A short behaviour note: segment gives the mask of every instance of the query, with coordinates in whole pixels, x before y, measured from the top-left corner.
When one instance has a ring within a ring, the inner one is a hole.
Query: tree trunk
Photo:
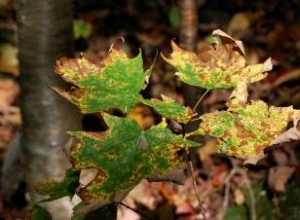
[[[180,44],[184,49],[194,51],[196,48],[198,33],[197,35],[198,27],[198,15],[197,11],[198,9],[196,0],[178,0],[179,7],[181,20],[180,23],[180,27],[179,34]],[[183,93],[186,105],[191,106],[195,105],[196,102],[199,95],[200,90],[191,86],[183,84]]]
[[[19,59],[20,63],[21,105],[23,124],[21,142],[25,157],[26,173],[26,178],[29,188],[33,184],[51,178],[63,178],[65,169],[69,164],[68,160],[63,152],[63,148],[68,137],[65,131],[72,130],[78,130],[80,127],[80,117],[77,110],[69,103],[52,91],[50,85],[66,86],[60,78],[53,72],[56,59],[62,56],[71,56],[73,51],[72,16],[72,4],[71,0],[16,0],[16,6],[18,26]],[[64,217],[65,212],[62,210],[55,210],[56,215],[53,219],[69,219]],[[55,201],[53,204],[60,208],[66,207],[61,201]],[[40,199],[35,193],[32,193],[32,200],[36,201]],[[49,204],[50,213],[53,206]]]

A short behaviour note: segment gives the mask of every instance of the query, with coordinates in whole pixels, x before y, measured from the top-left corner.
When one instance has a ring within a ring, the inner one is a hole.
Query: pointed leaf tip
[[[263,70],[261,71],[266,72],[267,72],[272,70],[273,66],[271,58],[268,58],[263,64]]]
[[[140,52],[135,58],[129,58],[127,54],[113,48],[101,62],[98,66],[84,57],[75,59],[69,59],[63,58],[57,62],[56,71],[63,79],[74,84],[77,89],[73,92],[69,92],[70,96],[66,93],[55,89],[64,97],[71,99],[71,102],[80,108],[83,113],[90,113],[99,112],[104,110],[108,110],[112,108],[118,108],[124,112],[126,112],[133,108],[141,99],[140,91],[145,88],[145,82],[150,77],[151,71],[144,71],[142,57]]]
[[[227,39],[225,43],[216,47],[207,44],[206,48],[201,53],[197,54],[191,51],[184,50],[179,47],[172,41],[171,43],[173,51],[170,55],[170,58],[166,58],[163,54],[162,56],[165,60],[165,61],[174,66],[177,70],[175,74],[179,79],[181,81],[190,85],[210,89],[227,89],[236,87],[238,84],[243,83],[248,84],[256,82],[266,77],[265,72],[271,69],[271,64],[269,59],[264,64],[246,65],[246,61],[244,55],[244,50],[242,42],[236,40],[220,30],[217,30],[212,33]]]

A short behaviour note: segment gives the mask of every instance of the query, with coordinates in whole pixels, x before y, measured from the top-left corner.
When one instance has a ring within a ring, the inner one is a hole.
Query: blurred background
[[[71,5],[73,37],[73,56],[78,57],[83,51],[94,63],[99,63],[106,54],[112,43],[126,51],[132,57],[142,50],[145,68],[151,65],[157,53],[169,54],[171,52],[170,41],[174,40],[184,48],[200,53],[213,30],[221,29],[233,37],[243,41],[246,52],[246,59],[249,64],[261,63],[271,56],[274,67],[267,78],[249,87],[250,99],[261,99],[275,106],[291,106],[300,109],[300,2],[296,0],[264,0],[229,0],[225,1],[211,0],[114,0],[74,0]],[[228,157],[217,153],[214,140],[204,138],[202,146],[193,151],[192,159],[195,169],[195,175],[206,219],[236,219],[240,220],[255,219],[283,219],[292,220],[300,219],[300,183],[299,166],[300,152],[299,141],[283,144],[267,151],[267,157],[258,162],[256,166],[245,167],[241,160]],[[21,144],[18,136],[22,124],[20,104],[22,93],[20,89],[20,72],[18,54],[20,42],[17,14],[21,7],[15,7],[17,1],[7,0],[0,0],[0,165],[3,166],[4,160],[13,161],[19,152],[8,153],[10,147]],[[181,220],[204,219],[198,204],[191,178],[182,186],[164,182],[152,183],[143,180],[122,202],[137,211],[133,211],[124,206],[118,207],[118,220],[157,219],[176,219]],[[196,88],[188,88],[173,77],[175,70],[158,55],[148,88],[142,93],[145,98],[155,97],[159,98],[161,93],[173,98],[179,103],[193,106],[204,91]],[[16,177],[12,184],[18,185],[9,193],[0,187],[0,215],[7,219],[24,218],[30,214],[27,185],[21,174],[23,169],[19,167],[9,174]],[[209,93],[203,100],[197,111],[201,113],[224,109],[231,91],[225,90],[217,90]],[[143,105],[135,107],[129,116],[135,119],[146,129],[157,121],[157,117],[151,109]],[[85,130],[102,131],[106,128],[100,116],[91,114],[83,116],[81,121]],[[120,41],[120,37],[124,38],[125,42]],[[19,0],[23,5],[27,2]],[[58,40],[64,36],[56,36]],[[36,54],[37,61],[40,55]],[[31,158],[27,158],[28,164]]]

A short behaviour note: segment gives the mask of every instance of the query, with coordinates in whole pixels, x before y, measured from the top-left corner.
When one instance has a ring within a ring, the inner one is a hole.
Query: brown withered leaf
[[[274,190],[278,192],[285,192],[285,186],[287,182],[293,174],[295,171],[295,167],[283,166],[276,166],[278,167],[273,167],[269,170],[268,183],[269,187]]]

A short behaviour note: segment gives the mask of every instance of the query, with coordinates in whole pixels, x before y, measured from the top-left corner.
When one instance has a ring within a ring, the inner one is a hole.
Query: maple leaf
[[[43,201],[48,201],[57,199],[62,197],[69,196],[71,199],[75,192],[76,189],[79,185],[79,172],[80,171],[69,168],[71,169],[66,170],[66,172],[65,177],[63,181],[51,180],[48,181],[44,183],[39,183],[35,185],[35,188],[39,194],[45,195],[49,195],[51,197],[50,198]]]
[[[110,109],[111,108],[118,108],[125,112],[129,111],[136,104],[142,99],[140,92],[145,86],[145,84],[149,77],[151,71],[144,71],[142,57],[140,52],[136,57],[131,59],[122,51],[111,49],[106,58],[103,59],[100,65],[96,65],[84,57],[73,59],[60,58],[57,63],[55,72],[68,82],[73,83],[76,87],[75,89],[67,93],[57,88],[53,89],[68,99],[74,104],[80,108],[81,112],[86,113],[92,113]]]
[[[183,106],[177,103],[172,99],[163,95],[162,96],[162,100],[156,99],[147,100],[143,100],[142,103],[152,107],[160,114],[164,117],[175,120],[175,121],[183,123],[186,123],[191,120],[191,119],[195,114],[195,113],[191,108]]]
[[[173,41],[171,43],[173,51],[170,56],[170,58],[166,58],[162,53],[162,56],[166,61],[177,69],[176,76],[178,76],[179,80],[187,84],[208,89],[226,89],[235,87],[240,83],[244,83],[249,84],[260,80],[266,77],[265,72],[272,69],[272,65],[269,58],[264,64],[246,65],[242,43],[233,39],[232,37],[219,30],[212,33],[215,36],[221,38],[223,44],[218,44],[217,38],[211,45],[207,45],[207,48],[198,55],[196,53],[179,48]]]
[[[93,133],[77,131],[78,132],[70,132],[71,135],[76,137],[80,142],[71,148],[71,161],[73,166],[78,169],[98,168],[98,174],[89,184],[79,190],[80,197],[88,204],[98,200],[106,200],[113,201],[115,196],[135,186],[144,178],[157,171],[167,172],[170,168],[175,168],[181,165],[182,159],[177,155],[177,151],[186,147],[200,145],[174,134],[162,124],[155,126],[148,130],[143,131],[135,121],[129,118],[121,118],[110,116],[105,114],[104,119],[109,127],[106,138],[99,137]]]
[[[271,144],[273,140],[280,136],[284,132],[289,121],[300,117],[300,111],[296,110],[291,107],[277,107],[269,106],[265,103],[261,101],[253,101],[252,103],[244,106],[229,107],[228,111],[218,111],[211,113],[205,114],[201,116],[202,122],[199,128],[195,133],[202,134],[207,134],[213,137],[217,138],[218,143],[217,145],[220,152],[232,155],[244,157],[258,157],[263,155],[263,150]]]

